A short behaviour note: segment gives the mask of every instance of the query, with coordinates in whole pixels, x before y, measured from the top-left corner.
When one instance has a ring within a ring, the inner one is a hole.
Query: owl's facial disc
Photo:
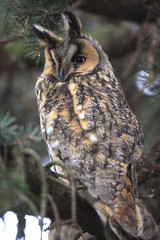
[[[76,41],[78,42],[77,43],[78,53],[79,54],[75,55],[74,62],[76,67],[74,68],[72,68],[72,72],[79,73],[82,75],[88,74],[87,73],[92,71],[96,67],[99,62],[99,55],[95,47],[88,42],[88,41],[84,39],[80,39]],[[79,63],[80,62],[82,63]]]
[[[65,81],[70,75],[78,74],[84,75],[87,73],[92,71],[98,63],[99,61],[99,56],[96,49],[86,40],[84,39],[79,39],[73,41],[68,44],[67,48],[60,52],[60,49],[56,49],[50,50],[51,56],[51,60],[53,63],[53,73],[57,80],[61,81]]]

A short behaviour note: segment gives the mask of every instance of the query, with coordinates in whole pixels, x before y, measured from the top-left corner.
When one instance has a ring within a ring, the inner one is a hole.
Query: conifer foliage
[[[38,45],[33,34],[33,24],[40,24],[48,28],[56,28],[56,20],[59,16],[59,13],[63,10],[67,9],[71,4],[72,0],[44,0],[46,1],[40,0],[27,0],[23,1],[19,0],[8,0],[4,1],[1,1],[0,6],[0,22],[2,31],[1,36],[0,45],[6,44],[11,41],[23,38],[25,39],[29,48],[29,54],[34,54],[38,55]]]

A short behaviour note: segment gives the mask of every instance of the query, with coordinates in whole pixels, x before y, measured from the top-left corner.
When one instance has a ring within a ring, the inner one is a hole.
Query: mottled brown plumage
[[[93,200],[95,208],[103,221],[104,226],[108,224],[116,236],[120,239],[126,239],[127,234],[134,237],[142,236],[144,227],[144,223],[141,208],[137,201],[137,173],[142,161],[143,143],[143,135],[142,130],[135,116],[129,106],[119,83],[114,73],[107,56],[102,49],[99,43],[89,36],[81,35],[81,24],[79,19],[69,12],[65,12],[62,16],[64,23],[64,27],[68,33],[65,39],[58,37],[51,32],[36,24],[34,30],[41,45],[46,45],[45,54],[46,61],[43,73],[38,79],[36,86],[36,92],[42,133],[48,147],[50,158],[54,160],[62,161],[69,166],[74,175],[78,176],[87,188],[89,193]]]

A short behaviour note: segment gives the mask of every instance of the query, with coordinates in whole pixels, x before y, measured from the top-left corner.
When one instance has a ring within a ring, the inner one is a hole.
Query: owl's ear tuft
[[[64,24],[65,31],[69,32],[68,33],[68,37],[72,39],[72,38],[76,38],[80,36],[81,35],[82,25],[80,19],[73,14],[73,13],[66,11],[62,13],[62,17]]]
[[[59,40],[57,36],[55,35],[50,31],[46,29],[39,25],[34,25],[34,28],[33,29],[36,36],[41,46],[46,45],[51,45],[49,44],[55,45],[57,44]]]

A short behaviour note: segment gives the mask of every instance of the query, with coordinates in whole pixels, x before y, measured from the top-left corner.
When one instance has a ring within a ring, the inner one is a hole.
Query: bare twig
[[[26,203],[30,208],[33,212],[34,215],[38,217],[38,211],[36,205],[29,199],[31,198],[29,198],[25,195],[19,192],[19,198],[21,201]]]
[[[23,37],[22,35],[18,35],[18,36],[13,37],[2,40],[0,40],[0,45],[4,45],[10,42],[16,41],[17,40]]]
[[[41,215],[40,224],[42,230],[43,224],[43,218],[44,218],[46,214],[47,198],[48,195],[47,194],[48,192],[46,178],[44,168],[42,167],[39,155],[33,150],[31,149],[25,149],[25,154],[28,154],[32,156],[38,166],[39,170],[41,185],[41,190],[40,211],[40,217]]]
[[[71,209],[72,213],[72,222],[73,226],[76,226],[77,222],[77,217],[76,212],[77,214],[77,209],[76,194],[76,190],[75,181],[76,180],[72,179],[71,184],[71,189],[72,203]]]
[[[53,213],[55,218],[56,226],[57,233],[59,236],[61,228],[59,213],[55,202],[53,198],[50,194],[48,194],[48,198],[50,202],[51,206],[53,210]]]
[[[6,44],[20,39],[23,38],[24,34],[24,28],[23,28],[18,36],[16,36],[2,40],[0,40],[0,46],[2,46]]]
[[[53,161],[46,165],[47,168],[53,166],[53,165],[57,165],[61,167],[66,171],[68,175],[68,179],[70,180],[71,184],[71,188],[72,204],[71,208],[72,216],[72,222],[73,226],[76,226],[77,222],[76,211],[77,213],[76,198],[76,186],[75,181],[76,179],[69,168],[67,168],[69,167],[62,162],[58,161]]]
[[[18,170],[23,173],[23,176],[25,180],[25,175],[24,160],[24,149],[23,144],[21,140],[13,131],[8,129],[9,132],[11,136],[15,139],[18,144],[17,145],[19,149],[19,156],[17,157],[18,161]]]

